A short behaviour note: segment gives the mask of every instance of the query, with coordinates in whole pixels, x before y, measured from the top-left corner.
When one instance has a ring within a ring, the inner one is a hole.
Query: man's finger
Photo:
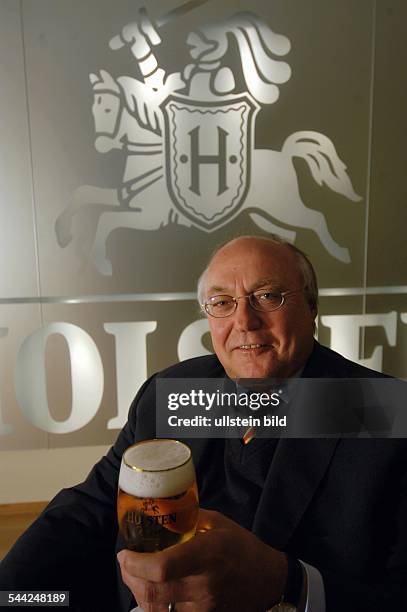
[[[141,608],[143,612],[168,612],[169,608],[169,604],[152,604],[138,600],[139,607]]]
[[[198,534],[201,530],[203,532],[210,529],[229,528],[236,528],[236,523],[222,514],[216,511],[200,508],[199,511],[197,530]]]
[[[199,603],[197,604],[190,602],[184,603],[177,603],[175,608],[176,612],[209,612],[210,608],[209,606],[203,606]],[[147,602],[143,602],[139,601],[138,604],[143,611],[144,612],[168,612],[169,608],[167,604],[161,605],[152,605]]]
[[[187,542],[166,549],[157,553],[140,553],[128,551],[121,551],[118,555],[120,566],[129,574],[145,580],[156,582],[166,582],[201,573],[206,567],[206,558],[207,542],[204,538],[211,537],[211,544],[216,544],[216,533],[210,534],[211,530],[222,529],[235,529],[238,525],[218,512],[200,509],[196,536]]]
[[[190,576],[179,581],[163,582],[154,582],[135,577],[122,570],[122,577],[124,581],[133,593],[137,601],[143,601],[152,604],[167,604],[167,609],[170,602],[190,602],[198,600],[204,596],[203,590],[206,585],[205,579],[200,576]]]
[[[126,550],[120,552],[117,557],[122,569],[134,576],[156,582],[165,582],[178,579],[188,575],[199,573],[203,567],[202,558],[204,552],[201,540],[206,535],[198,533],[197,536],[188,542],[174,546],[157,553],[139,553]]]

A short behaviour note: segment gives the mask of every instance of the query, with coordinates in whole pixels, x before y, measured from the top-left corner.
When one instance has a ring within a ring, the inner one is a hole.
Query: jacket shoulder
[[[223,376],[224,372],[223,368],[215,354],[192,358],[173,365],[155,374],[159,378],[207,378]]]
[[[344,377],[355,378],[374,378],[389,377],[387,375],[371,369],[354,362],[346,358],[329,348],[316,342],[313,351],[304,369],[303,377],[325,377],[340,378]]]

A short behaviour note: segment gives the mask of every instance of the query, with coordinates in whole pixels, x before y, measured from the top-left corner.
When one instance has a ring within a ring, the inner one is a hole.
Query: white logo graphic
[[[306,206],[301,200],[293,158],[298,157],[306,161],[315,181],[354,201],[361,199],[354,191],[345,167],[328,136],[312,131],[298,131],[286,139],[281,151],[256,148],[254,134],[256,116],[263,106],[275,103],[279,96],[279,86],[290,79],[292,69],[282,58],[290,51],[290,39],[274,32],[253,13],[240,13],[225,21],[206,25],[188,35],[187,40],[191,61],[181,73],[165,74],[152,50],[162,42],[158,30],[169,21],[203,1],[192,0],[153,23],[142,9],[138,23],[127,24],[109,43],[112,50],[128,46],[137,61],[143,80],[127,76],[113,77],[105,70],[89,75],[94,94],[93,113],[96,133],[95,148],[102,154],[118,148],[127,156],[121,187],[112,189],[84,186],[77,189],[69,206],[56,221],[58,243],[63,247],[73,240],[82,259],[90,257],[101,275],[112,275],[112,266],[106,255],[106,242],[110,233],[119,227],[153,231],[171,222],[209,232],[218,229],[245,211],[259,228],[295,241],[296,231],[278,225],[314,230],[329,255],[345,263],[350,261],[349,251],[337,243],[331,235],[323,214]],[[244,90],[240,91],[232,71],[225,63],[232,40],[238,49]],[[78,221],[84,211],[92,218],[92,226],[85,229]]]

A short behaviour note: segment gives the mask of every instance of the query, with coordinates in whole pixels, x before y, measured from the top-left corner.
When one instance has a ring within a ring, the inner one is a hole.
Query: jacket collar
[[[313,497],[329,465],[339,440],[335,439],[281,439],[278,445],[264,485],[263,493],[257,508],[253,524],[253,532],[264,541],[280,549],[285,548]]]
[[[263,492],[255,516],[253,526],[253,532],[264,541],[277,548],[284,549],[289,541],[313,497],[327,470],[340,439],[304,439],[286,438],[279,441],[265,484]],[[342,358],[335,353],[315,342],[313,350],[302,372],[302,377],[307,378],[336,377],[345,375]]]

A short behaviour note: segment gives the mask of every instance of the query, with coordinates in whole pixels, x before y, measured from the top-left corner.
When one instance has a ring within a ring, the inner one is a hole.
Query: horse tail
[[[287,138],[283,145],[282,152],[291,156],[303,158],[307,163],[314,179],[321,187],[325,183],[329,188],[353,201],[360,201],[362,198],[354,191],[346,166],[339,157],[337,153],[334,145],[330,139],[324,135],[313,131],[302,131],[294,133]]]

